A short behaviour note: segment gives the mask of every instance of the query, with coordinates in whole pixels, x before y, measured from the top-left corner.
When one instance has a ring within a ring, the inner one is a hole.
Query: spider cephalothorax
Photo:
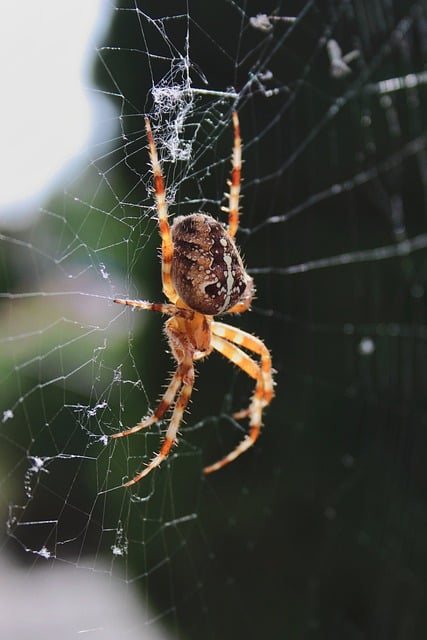
[[[272,366],[270,353],[261,340],[237,328],[214,320],[214,315],[244,312],[249,308],[253,295],[253,280],[246,272],[234,239],[238,227],[241,165],[241,145],[238,116],[233,112],[234,142],[231,173],[227,228],[204,212],[178,217],[169,225],[163,175],[148,119],[146,125],[150,158],[154,177],[155,197],[162,243],[162,275],[163,291],[170,302],[158,303],[121,299],[114,299],[116,303],[158,312],[171,316],[165,325],[165,331],[177,366],[168,386],[153,414],[132,428],[113,435],[117,438],[132,434],[158,421],[173,406],[172,416],[160,451],[145,468],[124,486],[129,486],[139,481],[166,458],[175,442],[180,423],[192,391],[195,377],[194,362],[209,355],[214,349],[222,354],[256,381],[255,389],[248,408],[233,414],[236,419],[249,418],[249,432],[236,448],[219,461],[204,468],[205,473],[216,471],[232,461],[254,444],[261,430],[263,408],[269,404],[273,396]],[[251,352],[259,357],[258,362],[245,351]]]

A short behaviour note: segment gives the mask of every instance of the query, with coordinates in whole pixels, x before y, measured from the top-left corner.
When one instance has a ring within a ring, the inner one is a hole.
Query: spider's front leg
[[[273,372],[270,353],[262,341],[254,336],[234,327],[218,322],[212,322],[212,347],[219,352],[241,369],[257,383],[248,408],[233,414],[237,420],[249,416],[249,432],[239,444],[231,452],[215,463],[204,468],[204,473],[209,474],[222,468],[234,460],[247,450],[254,445],[260,434],[262,426],[262,411],[272,400],[274,392]],[[259,364],[253,358],[243,351],[240,346],[261,357]]]
[[[174,357],[177,362],[177,368],[166,391],[153,415],[149,418],[130,430],[116,434],[112,437],[125,436],[153,423],[160,419],[173,403],[176,398],[174,407],[169,425],[159,452],[144,469],[123,486],[129,487],[149,474],[152,470],[160,465],[168,456],[172,447],[176,441],[177,432],[182,421],[183,415],[193,389],[195,375],[194,366],[194,349],[183,330],[181,325],[185,325],[185,321],[178,317],[171,317],[165,325],[165,329]]]

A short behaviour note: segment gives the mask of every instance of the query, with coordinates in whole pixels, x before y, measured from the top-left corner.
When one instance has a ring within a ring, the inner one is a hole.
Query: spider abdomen
[[[207,315],[216,315],[226,312],[241,301],[245,300],[252,295],[252,279],[246,272],[241,257],[233,240],[222,225],[208,214],[196,213],[177,217],[171,228],[173,247],[173,256],[171,268],[171,275],[174,286],[179,296],[191,309]]]

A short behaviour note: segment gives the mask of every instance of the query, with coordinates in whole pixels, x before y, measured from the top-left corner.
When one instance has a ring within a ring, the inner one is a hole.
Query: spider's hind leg
[[[233,239],[236,234],[239,224],[239,207],[241,180],[242,152],[242,148],[238,115],[234,110],[233,115],[234,140],[232,156],[232,168],[230,178],[227,182],[229,189],[229,193],[225,194],[228,198],[228,206],[220,207],[224,212],[228,213],[228,233]]]

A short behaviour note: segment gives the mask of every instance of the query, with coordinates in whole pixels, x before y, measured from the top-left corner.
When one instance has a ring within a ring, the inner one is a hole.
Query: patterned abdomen
[[[174,250],[171,271],[172,280],[176,290],[183,302],[194,310],[207,315],[214,315],[225,313],[239,302],[252,296],[252,278],[247,274],[234,242],[222,225],[208,214],[196,213],[190,215],[177,217],[171,228]]]

